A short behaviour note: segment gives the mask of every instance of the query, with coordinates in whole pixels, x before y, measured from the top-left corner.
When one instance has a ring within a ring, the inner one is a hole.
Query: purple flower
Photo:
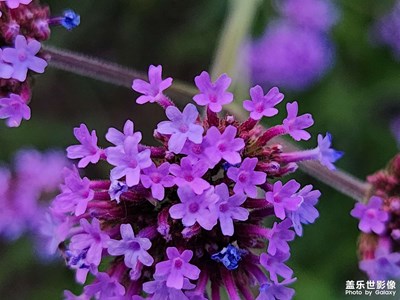
[[[91,264],[98,266],[101,260],[103,248],[107,248],[107,244],[110,239],[109,235],[103,232],[100,228],[100,223],[98,219],[94,218],[93,217],[91,225],[86,219],[80,219],[80,224],[82,228],[84,233],[80,233],[75,235],[71,238],[70,249],[73,251],[87,251],[86,257],[86,261]]]
[[[254,120],[260,120],[263,116],[270,117],[274,116],[278,113],[278,109],[274,107],[283,100],[284,96],[282,93],[280,93],[278,88],[276,87],[271,88],[265,96],[263,89],[258,85],[250,89],[250,95],[252,100],[246,100],[243,102],[243,106],[246,110],[250,112],[250,117]]]
[[[248,47],[248,63],[250,67],[252,81],[263,86],[277,86],[293,90],[302,90],[307,88],[322,78],[331,66],[334,58],[334,50],[332,44],[327,36],[315,31],[295,26],[288,21],[274,22],[268,26],[260,39],[252,42]]]
[[[270,279],[275,283],[278,283],[278,279],[277,275],[279,275],[286,279],[290,279],[292,277],[293,273],[292,269],[285,265],[284,262],[285,262],[289,259],[290,255],[289,253],[284,253],[278,252],[274,255],[271,255],[266,253],[262,253],[260,257],[260,264],[268,271],[270,275]]]
[[[68,290],[64,290],[64,300],[90,300],[90,296],[88,296],[84,294],[77,296],[70,291]]]
[[[339,14],[336,7],[331,0],[284,0],[279,3],[278,7],[285,18],[289,20],[297,25],[305,27],[314,30],[318,31],[327,32],[332,26],[336,24],[339,18]]]
[[[10,127],[17,127],[21,124],[22,119],[29,120],[31,116],[31,111],[29,107],[23,99],[19,95],[11,93],[8,98],[0,98],[0,119],[7,119],[6,124]]]
[[[155,199],[160,200],[164,200],[165,191],[165,187],[172,187],[174,184],[174,177],[171,175],[169,175],[170,163],[166,162],[157,167],[156,167],[154,163],[148,168],[144,169],[141,178],[141,182],[145,188],[151,188],[152,195]]]
[[[197,195],[188,187],[183,187],[178,189],[178,195],[181,202],[172,206],[169,210],[170,216],[174,219],[182,219],[183,225],[187,227],[193,225],[197,222],[201,227],[207,230],[211,230],[215,226],[217,222],[217,216],[212,213],[215,209],[211,208],[210,210],[210,206],[214,205],[218,200],[218,196],[214,192],[214,188],[212,187],[205,191],[201,195]]]
[[[168,259],[167,261],[160,262],[156,265],[155,276],[167,277],[166,286],[172,288],[178,289],[182,289],[184,284],[184,278],[195,280],[199,278],[200,270],[198,267],[189,263],[193,256],[193,252],[190,250],[184,250],[181,254],[176,247],[168,247],[166,251]]]
[[[302,236],[303,229],[301,224],[310,224],[314,222],[319,215],[318,210],[314,206],[316,205],[321,194],[319,190],[312,190],[312,185],[307,185],[296,194],[304,199],[302,203],[301,203],[299,208],[295,211],[288,213],[288,217],[292,220],[293,227],[297,235]]]
[[[109,128],[109,129],[106,135],[106,139],[110,142],[117,146],[123,146],[125,139],[130,136],[136,138],[139,142],[142,138],[142,134],[139,132],[134,132],[134,124],[132,121],[128,120],[124,123],[123,132],[120,131],[114,128]]]
[[[64,241],[67,237],[72,226],[71,221],[70,223],[70,218],[61,219],[56,217],[58,215],[54,212],[51,212],[51,208],[49,213],[45,213],[44,216],[39,225],[39,230],[41,237],[45,239],[47,253],[51,255],[55,254],[58,247],[60,243]]]
[[[312,126],[314,122],[312,118],[311,114],[305,114],[298,116],[298,103],[295,101],[291,103],[287,103],[286,109],[287,107],[288,116],[283,121],[283,125],[286,131],[293,139],[297,141],[310,139],[311,135],[306,131],[304,129]]]
[[[380,197],[372,196],[367,204],[360,203],[356,203],[355,208],[351,211],[351,215],[356,218],[360,219],[360,224],[359,222],[358,228],[362,231],[366,233],[370,233],[371,231],[379,235],[385,231],[385,223],[389,220],[389,216],[388,212],[384,211],[382,205],[383,207],[383,201]]]
[[[289,229],[292,225],[291,220],[287,219],[279,223],[275,222],[272,228],[268,233],[269,237],[269,242],[267,252],[272,255],[276,254],[278,250],[284,253],[288,253],[290,249],[288,245],[287,241],[292,241],[295,237],[295,233]]]
[[[43,59],[36,56],[39,51],[42,45],[37,41],[33,39],[27,41],[23,35],[18,35],[15,40],[15,48],[7,48],[3,49],[3,60],[12,64],[14,69],[12,76],[12,78],[16,79],[22,82],[26,80],[28,69],[29,69],[38,73],[43,73],[48,63]]]
[[[32,0],[0,0],[0,2],[6,2],[7,6],[12,9],[14,9],[18,7],[19,7],[20,4],[24,4],[26,5],[32,2]]]
[[[192,104],[187,104],[182,113],[176,107],[172,106],[167,107],[166,112],[167,117],[171,121],[163,121],[158,124],[157,130],[160,134],[171,135],[169,139],[168,144],[169,150],[177,154],[181,151],[186,141],[189,140],[199,145],[202,141],[202,135],[204,130],[202,126],[195,123],[199,114],[197,108]]]
[[[75,166],[71,169],[65,168],[64,170],[65,184],[61,187],[62,193],[57,196],[53,204],[54,209],[58,212],[74,212],[76,216],[79,216],[86,212],[88,202],[92,200],[94,196],[94,191],[90,187],[90,180],[84,176],[83,180],[80,176]]]
[[[195,193],[199,195],[203,193],[207,189],[210,187],[210,184],[205,180],[201,178],[208,170],[208,166],[205,162],[201,161],[195,162],[197,163],[192,164],[189,158],[185,157],[180,161],[181,165],[174,164],[170,166],[170,170],[171,174],[175,175],[174,182],[178,187],[182,187],[187,186],[191,188]]]
[[[216,213],[219,220],[222,233],[226,236],[232,236],[234,232],[234,228],[233,221],[235,220],[244,221],[248,219],[249,213],[250,212],[246,209],[239,206],[244,203],[247,198],[244,194],[235,194],[230,197],[229,192],[227,185],[223,183],[215,187],[215,192],[219,197],[219,199],[215,205]]]
[[[262,172],[254,171],[257,164],[258,160],[257,158],[246,158],[242,163],[239,168],[235,167],[230,167],[227,172],[227,176],[236,183],[234,187],[234,191],[236,194],[243,193],[254,199],[257,195],[257,190],[256,186],[265,183],[266,179],[266,174]]]
[[[360,269],[367,273],[371,280],[377,280],[400,279],[400,253],[390,253],[386,250],[382,248],[378,247],[375,253],[375,258],[360,261],[359,265]]]
[[[119,179],[125,176],[127,185],[130,187],[134,186],[138,184],[140,179],[140,170],[149,167],[152,163],[150,156],[151,152],[148,148],[140,152],[139,153],[138,147],[139,141],[140,143],[141,136],[134,135],[126,137],[122,146],[115,147],[111,147],[106,149],[107,161],[112,165],[116,167],[111,170],[110,176],[112,180]]]
[[[280,283],[275,283],[271,282],[263,284],[260,288],[260,293],[256,300],[291,300],[293,297],[295,293],[294,289],[286,287],[286,285],[288,285],[296,281],[296,277],[292,279],[286,279]]]
[[[156,280],[143,283],[143,290],[147,293],[152,295],[151,300],[189,300],[189,298],[184,294],[182,290],[190,290],[196,286],[187,279],[185,277],[183,280],[183,285],[181,289],[170,287],[167,286],[167,282],[163,277],[157,278],[160,276],[155,276]]]
[[[110,187],[108,191],[111,200],[116,200],[117,203],[120,203],[120,198],[123,193],[127,192],[129,188],[125,183],[120,181],[114,180],[113,182],[112,180]]]
[[[335,166],[332,164],[342,157],[344,153],[342,151],[338,151],[331,148],[332,141],[332,137],[331,134],[327,133],[326,132],[326,136],[324,138],[320,133],[318,136],[318,158],[321,163],[329,169],[331,170],[335,170]]]
[[[125,289],[123,285],[119,283],[118,279],[114,277],[107,274],[108,273],[99,272],[96,276],[96,280],[91,284],[84,287],[84,294],[88,296],[95,296],[96,294],[96,299],[102,300],[113,299],[120,299],[119,297],[125,295]]]
[[[226,91],[231,83],[231,79],[226,74],[222,74],[214,83],[211,80],[210,76],[207,72],[203,71],[200,75],[195,77],[195,83],[200,92],[200,93],[194,96],[193,99],[197,104],[202,106],[207,105],[210,110],[214,112],[220,112],[223,105],[231,103],[233,100],[233,94]]]
[[[172,85],[173,78],[168,78],[162,81],[162,65],[157,66],[151,65],[148,71],[148,76],[149,82],[139,79],[135,79],[132,85],[132,89],[139,93],[144,94],[135,101],[139,104],[143,104],[148,102],[153,103],[159,101],[163,96],[163,91]]]
[[[90,134],[86,125],[81,123],[80,127],[74,128],[74,134],[77,139],[82,145],[75,145],[67,147],[67,157],[71,159],[81,158],[78,164],[78,168],[85,168],[90,162],[96,164],[100,159],[102,151],[97,145],[97,137],[94,129]]]
[[[215,165],[214,163],[210,161],[209,157],[207,154],[207,149],[205,149],[209,146],[208,144],[204,139],[201,144],[196,144],[190,141],[186,141],[182,150],[181,149],[181,154],[186,154],[187,156],[193,164],[201,160],[207,163],[209,167],[209,168],[213,168]]]
[[[205,138],[206,145],[208,145],[205,152],[211,162],[216,165],[222,158],[231,164],[237,164],[241,162],[241,157],[239,151],[243,149],[245,145],[244,140],[240,138],[235,138],[237,133],[237,127],[231,126],[226,127],[223,133],[221,134],[218,128],[214,126],[208,129]]]
[[[8,79],[11,78],[12,74],[14,70],[12,66],[4,62],[3,61],[2,57],[3,53],[2,49],[0,49],[0,78],[4,79]]]
[[[274,206],[274,211],[276,216],[282,220],[285,219],[287,211],[292,212],[297,210],[301,204],[304,199],[300,196],[295,194],[298,190],[300,188],[300,184],[296,180],[292,179],[284,185],[279,181],[275,182],[273,186],[273,191],[267,192],[265,196],[266,200]]]
[[[131,224],[121,224],[120,229],[122,240],[110,240],[108,243],[108,248],[107,250],[109,254],[115,256],[124,255],[124,261],[126,266],[130,268],[135,268],[139,260],[144,266],[150,266],[153,264],[154,260],[147,251],[152,247],[151,241],[147,238],[135,237]]]

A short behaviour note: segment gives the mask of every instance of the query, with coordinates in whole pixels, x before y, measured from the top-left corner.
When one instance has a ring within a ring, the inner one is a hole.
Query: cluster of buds
[[[0,233],[4,238],[13,240],[18,238],[25,233],[37,234],[37,228],[41,228],[45,229],[45,213],[51,199],[53,198],[60,192],[59,187],[62,181],[62,170],[69,164],[62,152],[56,151],[50,151],[42,153],[33,149],[19,150],[14,158],[15,162],[13,168],[8,168],[4,166],[0,168],[0,202],[2,208],[0,212]]]
[[[400,212],[400,155],[397,155],[391,160],[386,169],[379,171],[367,178],[372,187],[370,194],[373,195],[366,204],[361,203],[357,203],[355,207],[351,212],[352,216],[360,219],[359,228],[362,232],[359,241],[360,269],[366,272],[371,279],[377,280],[400,279],[400,224],[399,220]]]
[[[7,119],[7,125],[11,127],[18,127],[23,119],[27,120],[30,119],[30,109],[27,104],[30,100],[31,96],[31,92],[32,76],[33,72],[38,73],[43,73],[47,65],[48,58],[41,51],[41,43],[50,37],[50,25],[61,25],[69,30],[77,26],[80,21],[79,15],[70,10],[65,11],[62,17],[51,18],[49,8],[40,4],[39,1],[25,0],[0,0],[0,119]]]
[[[225,287],[230,299],[292,299],[295,290],[287,286],[295,281],[292,269],[285,264],[290,256],[289,242],[303,233],[303,224],[313,223],[319,215],[315,207],[321,194],[310,185],[302,187],[295,179],[282,182],[280,178],[295,171],[297,162],[305,160],[318,160],[330,169],[334,169],[333,163],[343,154],[331,148],[331,135],[318,136],[318,145],[315,149],[289,153],[283,152],[282,145],[273,143],[273,137],[288,135],[297,141],[310,139],[311,135],[305,130],[314,123],[311,114],[298,115],[298,102],[287,103],[287,115],[282,124],[265,129],[258,122],[264,117],[269,117],[279,114],[276,107],[285,97],[275,86],[265,94],[259,85],[250,90],[251,100],[244,101],[243,106],[250,114],[249,118],[240,124],[232,115],[220,116],[223,106],[233,101],[233,95],[227,90],[232,80],[224,73],[213,83],[207,71],[194,78],[200,92],[192,98],[197,104],[207,108],[204,116],[200,115],[195,105],[189,103],[181,110],[162,92],[172,84],[172,78],[162,79],[162,66],[149,66],[149,82],[134,79],[133,89],[142,94],[136,101],[140,104],[158,102],[165,110],[168,120],[159,123],[154,136],[161,146],[148,146],[141,144],[142,134],[134,130],[134,122],[127,120],[122,131],[110,127],[105,137],[112,145],[100,149],[95,130],[90,132],[84,123],[73,131],[79,143],[67,148],[68,158],[79,159],[78,168],[66,169],[62,193],[56,197],[51,206],[53,236],[52,245],[58,244],[68,266],[76,271],[76,281],[86,285],[79,297],[68,291],[64,292],[67,299],[220,299],[220,289]],[[111,168],[109,179],[95,180],[80,176],[78,169],[97,163],[108,164]],[[275,221],[271,228],[266,228],[263,221],[268,218]],[[90,283],[86,283],[89,272],[96,278]],[[206,290],[210,281],[210,291]]]

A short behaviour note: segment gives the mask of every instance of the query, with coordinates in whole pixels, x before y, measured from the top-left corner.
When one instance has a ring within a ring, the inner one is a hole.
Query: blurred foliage
[[[370,27],[376,18],[392,6],[393,0],[342,0],[338,2],[342,18],[331,35],[336,48],[336,63],[322,81],[303,93],[285,91],[287,100],[299,100],[301,112],[312,112],[316,124],[311,130],[313,134],[328,131],[333,134],[335,148],[346,151],[338,166],[362,178],[382,167],[398,150],[388,127],[392,115],[400,112],[400,65],[387,49],[374,46],[371,40]],[[82,23],[75,31],[67,32],[61,28],[54,28],[49,44],[93,55],[140,70],[146,70],[149,64],[163,64],[165,74],[192,83],[195,75],[210,66],[222,24],[227,12],[228,1],[200,0],[116,0],[74,1],[46,0],[55,16],[68,6],[81,14]],[[48,68],[44,75],[37,77],[32,104],[32,119],[15,130],[0,126],[0,158],[7,161],[18,148],[28,146],[44,149],[51,147],[61,148],[74,143],[72,128],[84,121],[90,129],[96,128],[100,140],[109,126],[120,128],[127,118],[134,120],[136,129],[144,131],[145,143],[152,143],[151,135],[156,124],[163,116],[162,110],[154,105],[137,106],[134,102],[136,96],[132,91]],[[292,242],[292,258],[290,262],[298,279],[295,285],[297,293],[296,299],[351,299],[344,296],[345,280],[366,279],[358,270],[356,252],[357,222],[348,214],[354,204],[352,200],[321,184],[314,179],[298,174],[298,180],[303,184],[311,183],[323,192],[319,206],[320,216],[315,225],[306,227],[304,237]],[[64,267],[62,261],[44,263],[38,259],[40,255],[31,249],[29,241],[24,239],[12,244],[0,244],[0,299],[59,299],[63,289],[69,288],[79,292],[79,288],[73,281],[73,274]],[[254,23],[254,35],[259,35],[268,21],[274,17],[272,1],[263,1]],[[315,145],[315,139],[302,145],[306,147]]]

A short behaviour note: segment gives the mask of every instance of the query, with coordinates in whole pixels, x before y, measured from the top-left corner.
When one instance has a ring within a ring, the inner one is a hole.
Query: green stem
[[[104,82],[126,87],[131,88],[132,80],[137,78],[146,79],[146,74],[129,69],[110,62],[69,51],[60,50],[53,47],[46,46],[43,51],[51,57],[49,66],[83,76],[99,80]],[[341,170],[331,171],[322,166],[317,162],[304,162],[299,164],[301,170],[338,191],[358,201],[363,201],[371,187],[366,183]],[[186,103],[189,102],[196,93],[196,89],[192,86],[179,81],[174,80],[174,85],[169,88],[170,93],[177,96],[178,99]],[[235,105],[227,108],[228,113],[234,114],[238,119],[243,121],[246,117],[245,113]],[[278,142],[282,144],[288,151],[299,151],[301,149],[284,139],[279,138]]]

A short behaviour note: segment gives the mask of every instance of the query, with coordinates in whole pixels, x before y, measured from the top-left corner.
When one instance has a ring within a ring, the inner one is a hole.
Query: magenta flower
[[[285,219],[287,211],[292,212],[297,210],[300,206],[303,200],[302,197],[295,194],[298,190],[300,188],[300,184],[296,180],[292,179],[284,185],[279,181],[275,182],[273,186],[273,191],[267,192],[265,196],[266,200],[274,206],[274,211],[276,216],[282,220]]]
[[[223,105],[231,103],[233,100],[233,94],[226,91],[231,83],[231,79],[226,74],[222,74],[214,83],[211,80],[210,76],[207,72],[203,71],[200,75],[195,77],[195,83],[198,88],[200,93],[194,96],[193,99],[197,104],[202,106],[207,105],[210,110],[214,112],[220,112]]]
[[[191,283],[188,279],[184,278],[183,283],[182,289],[178,289],[169,287],[168,288],[166,279],[162,279],[163,277],[156,279],[159,277],[155,275],[156,280],[143,283],[143,289],[147,294],[153,295],[151,299],[158,300],[189,300],[189,298],[184,294],[182,290],[189,290],[194,289],[195,285]]]
[[[90,189],[90,180],[85,177],[82,179],[79,174],[78,170],[74,166],[72,169],[64,168],[65,184],[61,186],[62,193],[57,196],[53,204],[53,208],[58,212],[74,212],[75,215],[78,216],[82,215],[87,209],[88,202],[92,200],[94,196],[94,191]]]
[[[7,126],[12,127],[18,127],[21,123],[22,119],[29,120],[31,116],[31,111],[29,107],[23,99],[19,95],[11,93],[8,98],[0,98],[0,119],[7,119],[6,122]]]
[[[182,150],[181,149],[181,154],[185,154],[190,160],[193,164],[201,160],[201,161],[206,162],[210,169],[216,165],[214,163],[210,161],[209,157],[207,154],[207,149],[205,149],[209,146],[208,144],[204,139],[201,144],[196,144],[190,141],[186,141]]]
[[[184,279],[187,278],[193,280],[199,279],[200,269],[197,267],[189,263],[193,256],[193,252],[190,250],[186,250],[180,253],[177,248],[173,247],[168,247],[166,251],[168,259],[167,261],[160,262],[156,265],[155,276],[167,277],[167,281],[166,283],[167,287],[178,289],[182,289],[184,284]]]
[[[106,139],[110,142],[117,146],[123,146],[125,139],[130,136],[135,137],[139,142],[142,138],[142,134],[139,132],[134,132],[134,124],[131,120],[127,120],[124,125],[123,130],[122,132],[114,128],[109,128],[109,129],[106,135]]]
[[[161,98],[164,97],[163,91],[172,85],[172,78],[167,78],[162,81],[162,65],[157,66],[151,65],[148,71],[148,76],[149,82],[139,79],[135,79],[132,85],[132,89],[139,93],[144,94],[135,101],[139,104],[143,104],[148,102],[153,103],[162,100]]]
[[[375,257],[372,259],[367,259],[360,261],[359,265],[360,269],[367,273],[369,278],[372,280],[383,280],[396,279],[400,278],[400,253],[393,252],[391,253],[387,250],[382,247],[378,247],[375,251]]]
[[[217,127],[213,126],[214,127],[209,128],[205,137],[205,140],[207,147],[205,152],[211,162],[215,165],[222,159],[226,160],[229,164],[237,164],[241,162],[241,157],[239,151],[243,149],[245,145],[244,140],[240,138],[235,138],[237,134],[237,128],[233,126],[229,126],[225,128],[225,131],[221,134]]]
[[[99,220],[93,217],[91,225],[86,219],[80,219],[80,226],[82,227],[83,233],[76,234],[71,238],[70,249],[73,251],[87,251],[86,257],[86,261],[91,264],[98,266],[100,263],[103,249],[107,247],[108,242],[110,239],[109,235],[101,230]]]
[[[215,205],[216,214],[219,220],[222,233],[226,236],[232,236],[234,232],[233,220],[245,221],[249,218],[249,211],[246,209],[240,206],[246,201],[247,197],[242,194],[235,194],[230,197],[229,192],[227,185],[223,183],[215,187],[215,192],[219,197],[219,199]]]
[[[297,210],[292,212],[288,212],[288,218],[290,218],[293,224],[293,228],[298,236],[302,236],[303,229],[301,224],[309,224],[313,223],[317,219],[319,215],[318,210],[314,206],[316,205],[321,194],[319,190],[312,190],[313,186],[311,185],[307,185],[296,194],[304,199],[300,206]]]
[[[297,116],[298,112],[298,103],[295,101],[291,103],[287,103],[287,106],[286,106],[288,114],[287,118],[283,120],[283,125],[286,131],[293,139],[297,141],[310,139],[311,135],[306,131],[304,129],[312,126],[314,122],[312,118],[311,114],[304,114],[300,116]]]
[[[147,251],[151,248],[152,245],[150,240],[147,238],[135,237],[131,224],[121,224],[120,231],[122,239],[120,240],[110,240],[108,243],[108,248],[107,250],[109,254],[115,256],[124,255],[124,261],[126,266],[130,268],[135,268],[138,262],[140,262],[146,266],[150,266],[153,264],[154,260]]]
[[[81,123],[80,127],[74,128],[74,134],[77,139],[82,145],[75,145],[67,147],[67,157],[71,159],[81,158],[78,164],[78,168],[84,168],[90,163],[96,164],[100,159],[102,151],[97,145],[97,139],[96,132],[94,129],[90,134],[86,125]]]
[[[266,253],[262,253],[260,257],[260,264],[268,271],[270,275],[270,279],[275,283],[278,283],[278,279],[277,275],[279,275],[286,279],[290,279],[292,277],[293,273],[292,269],[285,265],[284,262],[285,262],[289,259],[290,255],[289,253],[285,253],[277,252],[274,256],[270,255]]]
[[[18,35],[15,40],[15,44],[14,48],[7,48],[3,49],[3,60],[12,64],[14,71],[11,77],[22,82],[26,80],[28,69],[38,73],[43,73],[48,63],[43,59],[36,56],[39,51],[42,45],[37,41],[33,39],[27,41],[23,35]]]
[[[151,188],[152,195],[155,199],[160,200],[164,200],[165,191],[165,187],[172,187],[174,184],[174,177],[171,175],[169,175],[170,163],[166,162],[157,167],[156,167],[154,163],[148,168],[147,168],[142,171],[143,173],[141,176],[141,182],[145,188]]]
[[[4,62],[3,61],[2,57],[3,53],[2,49],[0,49],[0,78],[4,79],[8,79],[11,78],[12,74],[14,70],[12,66]]]
[[[181,202],[172,206],[169,210],[170,218],[177,219],[182,219],[183,225],[187,227],[193,225],[197,222],[201,227],[207,230],[211,230],[215,226],[217,222],[217,216],[211,212],[216,211],[212,206],[217,202],[219,197],[214,192],[214,188],[212,187],[205,191],[201,195],[197,195],[188,187],[183,187],[178,189],[178,196]]]
[[[243,106],[246,110],[250,112],[250,117],[254,120],[260,120],[263,116],[268,117],[272,117],[278,113],[278,109],[274,107],[283,100],[284,96],[282,93],[280,93],[278,88],[276,87],[271,88],[265,96],[264,92],[261,86],[258,85],[250,89],[250,95],[252,100],[246,100],[243,102]]]
[[[360,203],[356,203],[355,208],[351,211],[351,215],[356,218],[360,219],[360,224],[359,222],[358,228],[362,231],[366,233],[370,233],[371,231],[379,235],[385,231],[385,224],[389,218],[389,214],[383,208],[383,201],[380,197],[372,196],[367,204]]]
[[[246,158],[242,163],[239,168],[235,167],[230,167],[227,172],[227,176],[236,183],[234,187],[234,191],[236,194],[243,193],[250,197],[255,198],[257,195],[257,190],[256,186],[265,183],[266,179],[266,174],[262,172],[254,171],[257,164],[258,160],[257,158]]]
[[[177,154],[181,151],[186,141],[189,140],[199,145],[202,141],[202,135],[204,130],[202,126],[195,123],[199,114],[197,108],[192,104],[187,104],[182,113],[176,107],[172,106],[167,107],[166,112],[167,117],[171,121],[163,121],[158,124],[157,131],[161,134],[170,135],[168,146],[169,150]]]
[[[123,285],[119,283],[118,278],[108,275],[107,273],[99,272],[96,276],[96,280],[89,285],[85,286],[84,290],[84,294],[91,297],[96,295],[96,299],[104,300],[111,299],[118,299],[125,294],[125,289]]]
[[[256,300],[276,300],[274,299],[283,300],[291,300],[296,292],[291,288],[286,287],[286,285],[288,285],[296,281],[296,277],[292,279],[286,279],[280,283],[277,283],[271,282],[263,284],[260,288],[260,293]]]
[[[138,184],[140,179],[140,170],[149,167],[152,163],[150,156],[150,150],[146,149],[140,152],[139,153],[138,147],[141,137],[133,135],[125,138],[124,142],[122,147],[110,147],[106,149],[107,161],[112,165],[116,167],[111,170],[110,176],[112,180],[120,179],[125,176],[126,178],[126,184],[130,187],[134,186]]]
[[[275,222],[272,228],[268,233],[269,237],[269,242],[267,250],[268,254],[275,255],[279,250],[283,253],[288,253],[290,249],[287,242],[292,241],[295,237],[295,233],[289,229],[292,225],[291,220],[287,219],[279,223]]]
[[[208,166],[205,162],[201,161],[196,162],[192,164],[189,158],[185,157],[181,159],[181,165],[174,164],[170,166],[170,170],[171,174],[175,175],[174,182],[178,187],[182,187],[187,186],[191,188],[196,194],[200,195],[204,191],[210,187],[210,184],[205,180],[201,178],[208,170]]]
[[[26,5],[32,2],[32,0],[0,0],[0,2],[6,2],[7,6],[12,9],[14,9],[18,7],[19,7],[20,4],[24,4]]]

